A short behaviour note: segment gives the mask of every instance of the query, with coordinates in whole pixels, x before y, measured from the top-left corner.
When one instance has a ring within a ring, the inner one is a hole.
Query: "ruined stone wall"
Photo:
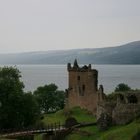
[[[112,117],[112,112],[116,105],[116,103],[111,102],[113,103],[107,102],[99,102],[97,108],[96,116],[97,120],[100,118],[101,114],[106,114],[111,117]]]
[[[113,119],[115,124],[126,124],[133,120],[135,118],[140,115],[140,104],[120,104],[118,105],[113,109],[112,114],[112,119]]]
[[[101,114],[106,114],[111,117],[112,117],[112,123],[115,124],[126,124],[133,120],[138,116],[140,116],[140,93],[133,93],[130,92],[126,93],[122,93],[121,96],[118,93],[118,97],[116,101],[111,102],[111,101],[109,102],[105,101],[105,100],[101,102],[98,102],[97,111],[97,121],[100,118]],[[120,99],[120,97],[121,97],[123,96],[123,98]]]

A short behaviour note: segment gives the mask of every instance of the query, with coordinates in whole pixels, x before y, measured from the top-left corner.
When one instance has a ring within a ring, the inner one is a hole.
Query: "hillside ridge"
[[[134,41],[136,42],[131,42],[126,44],[114,47],[100,48],[86,48],[82,49],[62,50],[54,50],[48,51],[30,52],[16,53],[0,54],[0,64],[66,64],[69,62],[73,62],[74,59],[77,58],[79,63],[84,64],[90,63],[93,64],[140,64],[140,41]]]

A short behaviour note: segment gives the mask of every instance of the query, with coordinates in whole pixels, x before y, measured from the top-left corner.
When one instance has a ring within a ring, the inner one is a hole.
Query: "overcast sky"
[[[85,48],[92,48],[114,46],[127,43],[133,41],[140,40],[140,0],[0,0],[0,52],[2,53],[11,52],[40,51],[64,49]]]

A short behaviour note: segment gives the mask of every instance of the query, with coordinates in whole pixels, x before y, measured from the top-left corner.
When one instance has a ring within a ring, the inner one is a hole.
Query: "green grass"
[[[48,114],[44,115],[44,119],[40,121],[42,122],[46,125],[56,123],[64,124],[66,119],[67,119],[67,115],[65,115],[66,112],[70,112],[70,116],[75,118],[78,122],[95,122],[96,120],[94,116],[93,118],[93,116],[90,112],[85,109],[81,109],[80,107],[75,107],[69,110],[61,110],[57,112],[52,114]],[[41,137],[43,136],[39,135],[37,137],[36,135],[34,140],[41,140]]]
[[[135,121],[127,125],[119,126],[114,126],[110,128],[106,131],[101,132],[101,131],[98,130],[97,126],[92,126],[80,128],[81,132],[82,133],[74,131],[65,138],[65,140],[132,140],[133,136],[139,131],[140,131],[140,119],[137,119],[137,121]],[[80,109],[79,107],[75,107],[68,111],[70,111],[70,116],[76,118],[78,122],[94,122],[96,121],[95,117],[92,116],[88,111],[84,109]],[[65,124],[64,123],[67,117],[67,115],[65,115],[66,111],[65,110],[61,110],[53,114],[48,114],[44,115],[44,119],[40,121],[47,125],[48,124],[60,122],[61,124]],[[42,140],[42,135],[40,134],[41,135],[36,135],[34,138],[34,140]],[[83,131],[87,132],[91,135],[88,136],[83,133]],[[1,140],[10,140],[8,139],[0,139]]]
[[[113,140],[132,140],[132,138],[138,131],[139,130],[140,132],[140,121],[135,121],[127,125],[119,126],[114,126],[110,128],[106,131],[102,132],[98,130],[97,126],[92,126],[80,128],[81,131],[84,131],[88,132],[92,135],[86,136],[88,135],[85,135],[81,132],[81,134],[75,131],[74,131],[65,138],[65,140]],[[70,111],[70,116],[76,118],[77,121],[80,122],[94,122],[96,121],[95,117],[92,116],[88,111],[84,109],[80,109],[80,107],[75,107],[68,111]],[[50,124],[55,122],[59,122],[63,125],[67,117],[63,114],[65,114],[65,110],[62,110],[57,112],[53,114],[51,114],[45,115],[43,120],[41,121],[46,124]],[[35,140],[41,140],[40,138],[36,138]]]
[[[137,121],[135,121],[127,125],[119,126],[114,126],[110,128],[106,131],[105,131],[102,132],[98,130],[97,126],[92,126],[80,128],[80,130],[83,132],[79,133],[75,131],[74,131],[65,138],[65,140],[132,140],[133,136],[139,131],[140,131],[140,119],[137,119]],[[84,109],[80,109],[79,107],[76,107],[70,110],[70,116],[74,117],[76,118],[78,122],[94,122],[96,121],[95,117],[92,116],[88,111]],[[63,125],[67,117],[65,114],[65,110],[61,110],[53,114],[48,114],[44,115],[44,119],[40,121],[47,125],[52,123],[59,122]],[[42,135],[40,134],[41,135],[36,135],[34,138],[34,140],[42,140]],[[84,135],[83,131],[90,133],[90,136]],[[0,139],[1,140],[10,140],[8,139]]]
[[[66,112],[70,112],[70,116],[75,118],[78,122],[95,122],[96,120],[94,116],[93,118],[93,115],[88,111],[84,109],[82,109],[79,107],[76,107],[72,108],[72,109],[68,111],[64,110],[61,110],[53,114],[47,114],[45,115],[43,120],[42,121],[43,123],[47,125],[48,124],[57,123],[61,122],[59,123],[64,124],[66,119],[67,119],[67,115],[65,115]]]
[[[73,112],[72,113],[72,117],[77,118],[75,119],[79,122],[95,122],[96,120],[96,119],[90,112],[85,109],[81,109],[80,107],[75,107],[69,111]]]
[[[114,126],[110,128],[106,131],[102,132],[98,130],[97,126],[92,126],[80,128],[81,131],[85,131],[90,133],[91,135],[88,136],[81,132],[81,134],[75,131],[74,131],[65,138],[65,140],[113,140],[132,140],[132,138],[139,130],[140,132],[140,121],[135,121],[127,125],[119,126]],[[94,122],[96,121],[95,117],[93,117],[91,113],[84,109],[82,109],[79,107],[75,107],[70,110],[70,116],[76,118],[77,121],[80,122]],[[42,122],[46,124],[50,124],[52,123],[59,122],[63,125],[67,117],[64,115],[65,113],[64,109],[53,114],[46,114],[43,119]],[[34,140],[42,140],[38,138]]]
[[[140,123],[133,122],[133,123],[128,124],[128,125],[116,127],[112,128],[109,130],[103,133],[102,136],[100,136],[98,140],[112,140],[113,137],[113,140],[132,140],[132,138],[139,130],[140,132]]]
[[[82,136],[81,134],[81,136],[77,134],[72,134],[70,135],[64,139],[67,140],[92,140],[94,139],[90,136]]]
[[[64,110],[61,110],[57,112],[52,114],[47,114],[45,115],[43,120],[42,121],[43,123],[47,125],[47,124],[58,123],[60,122],[61,124],[64,123],[65,119],[65,117],[63,111]]]
[[[74,132],[71,134],[67,136],[65,140],[132,140],[133,136],[139,131],[140,131],[140,123],[134,122],[131,123],[127,125],[121,126],[116,126],[112,127],[108,130],[103,132],[100,132],[96,126],[92,126],[83,128],[81,128],[81,130],[85,130],[85,131],[93,133],[91,136],[85,136],[81,134],[82,135],[78,134],[77,134]]]
[[[131,123],[127,125],[121,126],[116,126],[112,127],[108,130],[103,132],[100,132],[96,126],[92,126],[81,128],[82,131],[86,131],[92,134],[91,136],[87,136],[74,132],[66,137],[66,140],[100,140],[112,140],[113,137],[113,140],[131,140],[132,138],[137,132],[140,128],[140,123],[135,121],[136,122]],[[88,111],[84,109],[80,109],[79,107],[76,107],[70,110],[71,114],[71,116],[76,118],[78,122],[94,122],[96,121],[95,117],[92,116]],[[64,114],[64,110],[62,110],[54,114],[49,114],[45,116],[43,122],[47,124],[50,123],[58,122],[62,123],[66,120],[66,116]]]
[[[39,134],[34,136],[34,140],[42,140],[42,134]]]

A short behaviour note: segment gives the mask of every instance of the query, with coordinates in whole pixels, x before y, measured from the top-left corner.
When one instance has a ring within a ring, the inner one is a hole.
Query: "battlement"
[[[76,71],[80,72],[93,71],[96,73],[97,73],[99,72],[95,69],[92,69],[91,66],[91,64],[82,66],[82,67],[79,66],[76,59],[75,60],[73,65],[72,67],[71,63],[68,63],[67,66],[67,70],[70,71]]]

